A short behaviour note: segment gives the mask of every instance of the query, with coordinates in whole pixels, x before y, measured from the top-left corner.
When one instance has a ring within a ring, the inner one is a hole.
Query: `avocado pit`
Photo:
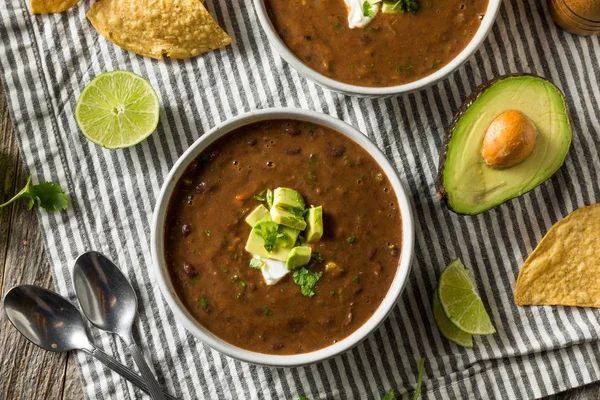
[[[485,163],[492,168],[503,169],[511,167],[521,163],[530,156],[534,149],[537,137],[537,129],[533,122],[522,112],[515,110],[509,110],[498,115],[490,124],[487,129],[482,142],[482,156]]]

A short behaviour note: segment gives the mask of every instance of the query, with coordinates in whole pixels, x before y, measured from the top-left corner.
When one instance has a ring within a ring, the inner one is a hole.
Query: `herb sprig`
[[[411,12],[409,13],[416,14],[420,9],[420,5],[418,1],[416,0],[395,0],[392,5],[391,7],[394,11],[403,12],[401,13],[407,12]]]
[[[24,188],[6,203],[0,205],[0,208],[4,207],[12,203],[18,199],[23,198],[28,199],[28,208],[31,209],[36,205],[41,207],[48,211],[61,211],[67,209],[68,205],[68,200],[66,195],[58,184],[51,182],[44,182],[37,185],[31,185],[31,177],[30,175]]]
[[[293,277],[294,283],[300,286],[301,292],[303,296],[311,298],[315,295],[315,288],[319,280],[323,274],[322,272],[318,273],[310,270],[306,268],[302,268],[294,271]]]

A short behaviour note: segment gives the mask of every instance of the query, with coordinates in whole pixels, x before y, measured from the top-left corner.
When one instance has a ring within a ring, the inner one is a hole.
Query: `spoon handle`
[[[100,361],[109,368],[126,379],[130,382],[138,387],[147,394],[150,394],[146,381],[132,370],[105,353],[98,348],[94,348],[90,354]],[[178,400],[177,398],[166,393],[164,395],[168,400]],[[163,396],[163,391],[159,392]]]
[[[165,400],[162,390],[159,385],[152,371],[148,365],[141,350],[137,344],[133,341],[127,346],[142,375],[148,386],[149,394],[153,400]]]

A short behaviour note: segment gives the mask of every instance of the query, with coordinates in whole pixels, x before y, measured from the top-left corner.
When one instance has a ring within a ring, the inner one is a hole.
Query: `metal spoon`
[[[76,260],[73,272],[73,279],[75,291],[84,314],[97,328],[116,334],[122,338],[147,383],[151,397],[155,400],[165,400],[162,391],[152,371],[146,362],[143,353],[133,337],[132,329],[137,313],[137,298],[134,290],[128,280],[115,264],[99,252],[91,251],[82,254]]]
[[[96,358],[109,368],[135,385],[145,392],[150,393],[143,378],[95,346],[89,338],[81,313],[71,302],[54,292],[34,285],[20,285],[9,290],[4,297],[3,303],[5,311],[12,325],[32,343],[46,350],[54,352],[61,352],[75,350],[82,350]],[[168,399],[177,400],[175,397],[165,394]]]

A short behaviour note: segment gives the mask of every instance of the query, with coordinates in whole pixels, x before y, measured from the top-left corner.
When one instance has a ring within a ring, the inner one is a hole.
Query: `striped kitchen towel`
[[[312,399],[377,399],[389,388],[411,393],[415,388],[418,359],[427,359],[422,398],[536,398],[600,379],[600,310],[557,307],[516,308],[512,290],[522,262],[552,224],[580,206],[600,202],[600,37],[575,37],[556,28],[542,0],[506,0],[490,36],[470,60],[442,83],[413,94],[385,100],[358,99],[335,94],[303,79],[272,50],[260,28],[250,0],[207,0],[207,8],[233,38],[234,45],[190,60],[155,61],[120,49],[98,35],[84,16],[92,1],[83,1],[68,13],[32,16],[25,0],[5,0],[0,7],[0,64],[16,135],[25,161],[34,181],[59,181],[73,202],[66,213],[38,212],[58,291],[75,301],[70,272],[76,255],[91,248],[107,254],[124,270],[138,291],[141,317],[137,329],[161,384],[186,399],[297,398],[301,393]],[[161,295],[150,267],[149,228],[156,196],[170,167],[189,145],[216,124],[242,112],[276,106],[313,109],[338,117],[367,134],[392,160],[413,201],[416,218],[416,252],[411,277],[393,313],[368,339],[346,354],[318,364],[292,369],[263,368],[235,361],[208,348],[176,323]],[[443,132],[463,99],[479,84],[504,73],[530,72],[553,80],[565,93],[573,123],[574,139],[566,163],[553,178],[532,192],[476,217],[455,216],[436,200],[434,185]],[[147,141],[129,149],[110,152],[91,143],[79,133],[74,117],[75,102],[84,85],[100,72],[125,68],[148,78],[157,90],[162,106],[159,128]],[[430,299],[441,268],[458,256],[470,267],[499,333],[478,339],[473,350],[459,348],[440,336],[432,317]],[[139,391],[84,354],[78,353],[82,382],[88,399],[141,399]],[[134,368],[120,341],[95,329],[93,334],[102,347]]]

